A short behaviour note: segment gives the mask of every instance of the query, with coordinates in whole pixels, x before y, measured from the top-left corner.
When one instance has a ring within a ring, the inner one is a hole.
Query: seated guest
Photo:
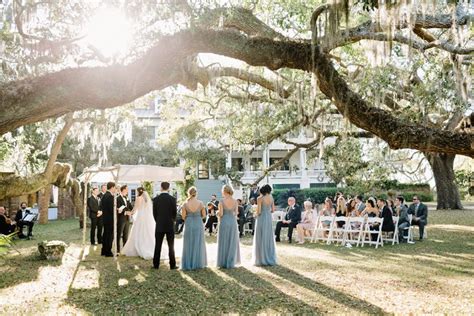
[[[333,216],[335,215],[335,211],[333,207],[332,201],[328,196],[325,200],[323,207],[319,213],[319,216]],[[322,223],[323,227],[327,228],[330,226],[331,222],[332,221],[323,221]]]
[[[387,199],[387,205],[390,210],[391,211],[393,216],[398,216],[396,212],[396,208],[395,203],[393,199],[389,199],[388,201]]]
[[[358,216],[364,211],[365,207],[365,203],[363,201],[363,197],[361,195],[357,195],[355,199],[356,203],[356,207],[358,214]]]
[[[386,201],[384,199],[380,199],[376,202],[380,210],[379,218],[380,217],[384,219],[382,226],[382,231],[385,232],[394,232],[395,229],[393,221],[392,213],[388,206]]]
[[[276,241],[280,243],[280,233],[282,227],[288,227],[288,242],[291,243],[292,241],[292,236],[293,230],[300,221],[301,219],[301,209],[296,203],[296,199],[293,197],[288,197],[288,206],[286,212],[285,219],[277,222],[275,231]]]
[[[410,224],[419,226],[420,242],[423,238],[424,230],[424,228],[427,224],[428,210],[426,205],[422,203],[417,195],[416,195],[414,196],[413,197],[413,202],[410,206],[408,210],[408,213],[413,215],[412,222],[413,223]]]
[[[346,216],[347,210],[346,205],[346,201],[342,195],[340,195],[337,200],[336,209],[336,216],[338,217],[342,216],[342,217]],[[343,221],[339,221],[338,220],[337,225],[339,228],[343,227],[343,226],[345,222]]]
[[[406,241],[404,237],[404,236],[406,232],[407,234],[408,230],[407,228],[411,225],[410,224],[408,213],[408,208],[404,203],[404,198],[401,196],[397,196],[395,203],[397,211],[397,214],[399,214],[398,231],[399,229],[399,240],[400,242],[404,242]]]
[[[205,229],[208,229],[209,233],[209,236],[211,236],[213,231],[214,226],[215,225],[213,224],[218,222],[218,219],[216,213],[217,208],[215,204],[212,202],[208,202],[207,205],[207,218],[205,224]]]
[[[26,202],[22,202],[20,206],[20,208],[17,212],[15,218],[15,222],[16,222],[19,229],[19,237],[22,238],[29,238],[33,236],[32,234],[32,230],[34,225],[34,221],[24,221],[26,215],[31,214],[31,212],[28,208],[27,210],[27,206]],[[23,233],[23,229],[24,225],[28,227],[28,234],[26,237]]]
[[[363,212],[362,213],[363,216],[372,217],[378,217],[380,212],[378,208],[376,206],[377,203],[375,198],[374,197],[370,197],[366,202],[366,206]],[[373,223],[375,224],[369,224],[369,229],[375,231],[379,229],[379,224],[377,223]],[[377,240],[377,234],[371,234],[371,238],[373,242]]]
[[[303,244],[305,240],[305,236],[311,236],[315,224],[314,221],[314,217],[313,206],[311,201],[305,201],[304,204],[304,208],[305,210],[302,215],[302,219],[300,223],[298,223],[296,227],[297,229],[297,236],[298,242],[299,244]]]
[[[358,210],[356,208],[356,203],[355,199],[350,199],[347,203],[346,212],[346,216],[349,217],[357,217],[359,214]]]
[[[7,235],[8,235],[14,232],[16,228],[15,222],[10,220],[11,219],[6,216],[6,211],[4,207],[2,206],[0,206],[0,234]]]

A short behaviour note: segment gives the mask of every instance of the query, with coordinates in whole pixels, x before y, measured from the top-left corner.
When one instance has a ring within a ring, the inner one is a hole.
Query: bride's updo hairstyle
[[[234,192],[233,188],[229,185],[224,185],[222,188],[222,192],[229,194],[231,196],[232,196]]]
[[[137,188],[138,196],[141,196],[144,192],[144,188],[143,187],[139,187]]]
[[[197,196],[197,191],[196,187],[193,186],[189,188],[187,192],[187,196],[188,196],[187,198],[188,200],[192,198]]]

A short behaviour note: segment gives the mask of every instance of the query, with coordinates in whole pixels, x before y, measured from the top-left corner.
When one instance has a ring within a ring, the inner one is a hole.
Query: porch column
[[[232,168],[232,151],[230,150],[227,154],[226,165],[226,169],[229,170]]]
[[[306,150],[305,148],[301,148],[299,149],[300,161],[301,178],[300,187],[303,188],[309,188],[310,186],[310,180],[308,176],[307,170],[307,159]]]

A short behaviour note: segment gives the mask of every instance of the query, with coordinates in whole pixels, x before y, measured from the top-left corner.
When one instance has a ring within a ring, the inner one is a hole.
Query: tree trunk
[[[39,206],[39,224],[47,224],[48,222],[48,216],[49,204],[52,186],[51,185],[47,185],[40,191]]]
[[[455,155],[426,153],[425,156],[429,162],[432,169],[435,181],[437,194],[437,209],[464,209],[461,203],[459,191],[456,182],[455,184],[454,163]]]

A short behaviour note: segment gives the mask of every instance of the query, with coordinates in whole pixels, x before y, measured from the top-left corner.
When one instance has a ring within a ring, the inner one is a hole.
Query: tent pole
[[[115,194],[114,197],[114,235],[113,250],[113,254],[115,260],[117,257],[117,245],[121,241],[117,240],[117,194]],[[117,165],[116,170],[116,174],[112,173],[114,177],[114,181],[117,188],[118,185],[119,175],[120,168],[120,165]]]

